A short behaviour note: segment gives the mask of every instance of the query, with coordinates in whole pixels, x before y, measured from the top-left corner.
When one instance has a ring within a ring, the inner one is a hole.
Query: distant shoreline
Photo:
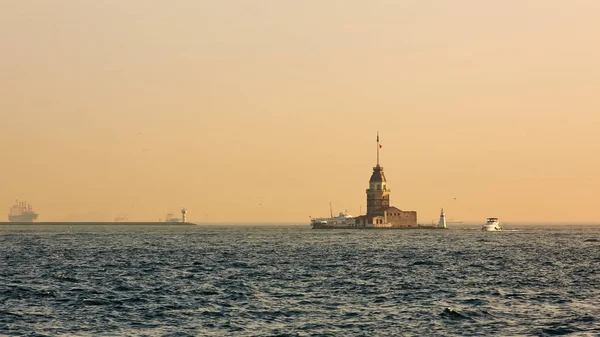
[[[41,225],[62,226],[80,226],[84,225],[91,226],[182,226],[195,225],[194,223],[186,222],[0,222],[0,226],[3,225],[16,225],[37,226]]]

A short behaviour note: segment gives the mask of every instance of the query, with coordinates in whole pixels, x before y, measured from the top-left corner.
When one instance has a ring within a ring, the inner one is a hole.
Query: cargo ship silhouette
[[[8,218],[10,222],[34,222],[37,220],[38,214],[33,211],[32,206],[25,201],[21,202],[17,199],[15,203],[9,210]]]

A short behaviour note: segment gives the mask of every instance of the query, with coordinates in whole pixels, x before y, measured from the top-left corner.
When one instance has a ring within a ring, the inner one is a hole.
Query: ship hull
[[[435,226],[421,225],[413,226],[393,227],[389,226],[383,227],[377,227],[347,226],[335,225],[315,224],[311,224],[312,229],[326,229],[330,230],[341,229],[364,229],[368,230],[387,229],[445,229],[443,228],[439,228]]]
[[[38,214],[32,213],[30,214],[15,215],[13,216],[9,215],[9,216],[8,220],[11,222],[34,222],[37,220]]]
[[[312,229],[355,229],[359,228],[355,226],[342,225],[338,225],[318,224],[312,224]]]

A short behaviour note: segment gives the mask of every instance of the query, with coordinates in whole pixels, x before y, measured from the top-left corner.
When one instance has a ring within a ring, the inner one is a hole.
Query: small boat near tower
[[[354,217],[350,215],[346,212],[339,212],[339,215],[335,216],[333,214],[332,206],[330,201],[330,217],[328,218],[323,217],[311,218],[311,227],[314,229],[323,229],[346,228],[356,228],[356,223]]]
[[[339,212],[339,215],[335,216],[332,216],[328,218],[311,218],[311,227],[314,229],[334,229],[338,228],[341,229],[356,228],[356,223],[354,217],[344,212]]]

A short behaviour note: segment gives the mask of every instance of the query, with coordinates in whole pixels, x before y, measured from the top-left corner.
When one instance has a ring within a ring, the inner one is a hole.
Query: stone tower
[[[383,169],[379,164],[379,151],[381,147],[379,143],[379,136],[377,133],[377,164],[374,168],[369,183],[369,187],[366,191],[367,195],[367,215],[383,215],[385,211],[390,205],[389,195],[391,191],[387,188],[387,183]]]

